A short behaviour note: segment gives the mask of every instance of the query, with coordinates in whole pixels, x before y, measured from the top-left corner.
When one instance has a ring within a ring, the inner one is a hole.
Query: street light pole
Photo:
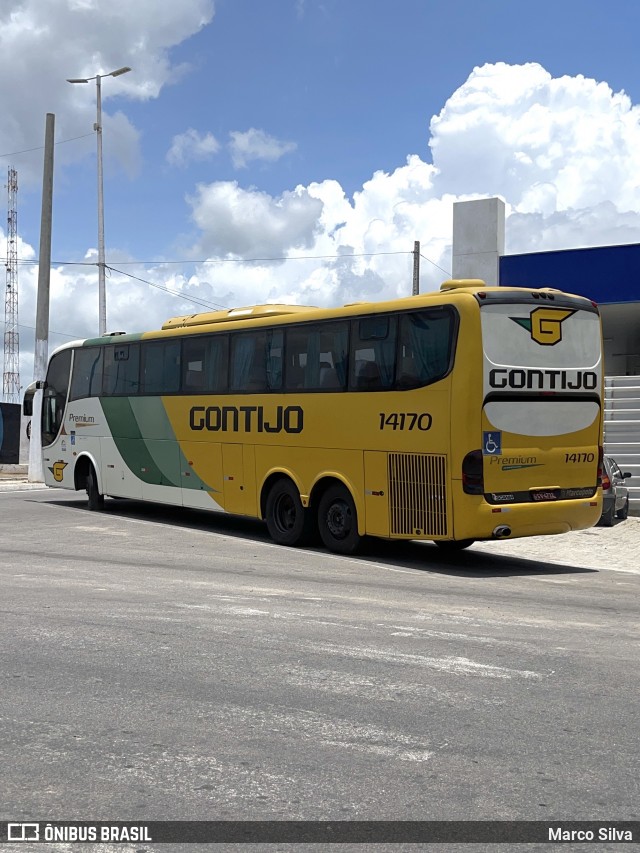
[[[96,80],[96,94],[97,114],[94,126],[97,136],[97,193],[98,215],[98,288],[99,312],[99,334],[103,336],[106,332],[106,301],[105,268],[104,223],[103,172],[102,131],[101,81],[103,77],[115,77],[131,71],[131,67],[123,67],[105,74],[98,74],[93,77],[68,79],[67,82],[74,83],[87,83],[94,79]]]
[[[97,191],[98,213],[98,290],[99,312],[99,335],[104,335],[106,331],[106,299],[104,225],[103,169],[102,138],[101,79],[101,75],[96,75],[97,120],[94,126],[97,136]]]

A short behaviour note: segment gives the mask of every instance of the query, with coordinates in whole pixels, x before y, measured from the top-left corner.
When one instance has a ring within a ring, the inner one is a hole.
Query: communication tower
[[[17,172],[13,167],[9,167],[8,174],[8,208],[5,311],[4,355],[3,392],[5,402],[12,403],[20,403],[19,353],[18,296],[17,249]]]

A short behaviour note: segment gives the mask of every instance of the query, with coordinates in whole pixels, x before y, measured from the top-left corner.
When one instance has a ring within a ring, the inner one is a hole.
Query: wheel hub
[[[274,517],[279,527],[284,531],[289,531],[293,529],[296,518],[296,509],[294,503],[288,495],[282,495],[278,500],[275,509]]]
[[[344,539],[349,533],[351,529],[351,516],[348,505],[344,502],[340,501],[332,504],[329,508],[327,514],[327,526],[333,536],[337,539]]]

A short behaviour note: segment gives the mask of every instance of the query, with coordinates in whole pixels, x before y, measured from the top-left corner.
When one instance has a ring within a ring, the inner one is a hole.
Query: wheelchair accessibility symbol
[[[493,432],[483,431],[483,447],[482,449],[483,455],[501,455],[502,435],[500,431],[491,431]]]

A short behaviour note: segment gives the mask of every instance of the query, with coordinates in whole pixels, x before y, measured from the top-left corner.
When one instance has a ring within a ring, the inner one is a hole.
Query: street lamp
[[[98,74],[89,78],[82,78],[66,79],[70,83],[88,83],[92,80],[96,79],[97,113],[97,119],[94,128],[97,134],[98,212],[98,275],[99,297],[99,334],[103,335],[106,331],[106,303],[105,270],[104,225],[103,178],[102,145],[102,119],[101,96],[101,79],[105,77],[117,77],[132,70],[126,66],[105,74]]]

